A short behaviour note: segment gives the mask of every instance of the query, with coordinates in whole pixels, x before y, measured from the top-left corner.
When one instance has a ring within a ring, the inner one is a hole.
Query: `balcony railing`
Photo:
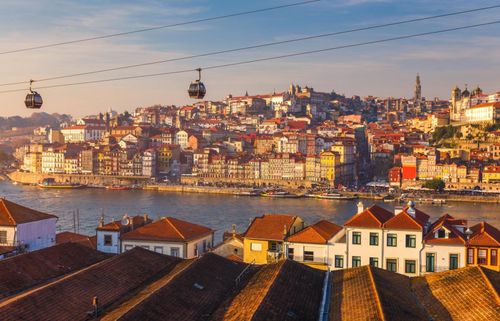
[[[282,252],[276,251],[267,251],[267,263],[274,263],[284,258],[284,254]]]

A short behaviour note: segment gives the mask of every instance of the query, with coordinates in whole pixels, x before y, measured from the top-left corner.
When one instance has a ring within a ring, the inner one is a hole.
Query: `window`
[[[344,264],[344,257],[341,255],[335,255],[335,268],[343,268]]]
[[[352,259],[352,267],[357,267],[361,266],[361,257],[359,256],[353,256]]]
[[[262,244],[260,243],[251,243],[251,250],[254,251],[262,251]]]
[[[140,246],[143,248],[147,250],[149,250],[150,247],[148,246]]]
[[[388,233],[390,234],[387,234],[387,246],[390,247],[396,247],[397,245],[397,235],[392,233]]]
[[[497,265],[498,261],[498,259],[497,254],[498,254],[497,250],[491,249],[490,261],[490,265]]]
[[[370,245],[377,246],[379,243],[378,233],[370,233]]]
[[[467,251],[467,264],[474,264],[474,250],[473,248],[469,248]]]
[[[393,272],[397,272],[397,259],[387,259],[386,262],[386,269],[389,271]]]
[[[304,256],[303,260],[306,261],[314,261],[314,252],[312,251],[304,251]]]
[[[352,244],[361,244],[361,232],[353,232],[352,235]]]
[[[416,236],[414,235],[406,235],[406,247],[409,248],[416,248]]]
[[[426,272],[434,272],[435,270],[435,254],[433,253],[426,253]]]
[[[104,246],[111,246],[112,244],[112,235],[108,234],[105,234],[104,237]]]
[[[458,254],[450,254],[449,259],[449,268],[450,270],[457,269],[458,267],[458,258],[459,260]]]
[[[175,247],[172,247],[170,250],[170,255],[175,257],[179,257],[180,256],[180,252],[179,248]]]
[[[370,257],[370,266],[374,267],[378,267],[378,258],[374,257]]]
[[[441,228],[440,230],[439,228],[437,235],[438,233],[437,237],[440,238],[445,238],[446,234],[445,230]]]
[[[195,244],[193,254],[195,257],[198,256],[198,244]]]
[[[159,246],[155,246],[154,248],[154,252],[158,253],[163,254],[163,247]]]
[[[125,245],[124,250],[127,251],[132,249],[133,247],[133,245]]]
[[[288,248],[288,259],[289,259],[293,260],[294,258],[294,248]]]
[[[7,242],[7,231],[3,230],[1,231],[0,232],[0,244],[6,244]]]
[[[416,261],[414,260],[405,260],[405,273],[416,273]]]
[[[269,245],[269,251],[273,251],[273,252],[277,251],[277,243],[275,242],[270,242]]]
[[[477,260],[478,264],[485,265],[487,264],[487,250],[485,249],[479,249],[478,252],[478,256]]]

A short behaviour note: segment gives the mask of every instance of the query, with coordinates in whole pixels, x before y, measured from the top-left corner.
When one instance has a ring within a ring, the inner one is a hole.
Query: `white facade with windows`
[[[124,252],[138,246],[162,254],[188,259],[195,258],[208,251],[208,249],[212,247],[213,243],[213,235],[208,235],[204,237],[186,242],[176,242],[144,240],[123,240],[121,243],[121,252]]]

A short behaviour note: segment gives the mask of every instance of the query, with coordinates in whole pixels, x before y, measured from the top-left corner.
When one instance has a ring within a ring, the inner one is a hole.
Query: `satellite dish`
[[[130,217],[129,219],[128,215],[124,215],[121,221],[121,225],[124,226],[126,226],[130,224]]]

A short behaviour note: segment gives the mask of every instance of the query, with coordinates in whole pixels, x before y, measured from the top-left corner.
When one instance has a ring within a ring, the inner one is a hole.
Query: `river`
[[[135,190],[123,191],[96,189],[62,190],[49,190],[31,186],[14,185],[8,181],[2,181],[0,185],[0,196],[25,206],[58,216],[57,231],[74,231],[74,211],[79,210],[79,232],[83,234],[94,235],[100,217],[103,212],[106,222],[119,219],[125,214],[133,215],[147,214],[154,219],[165,216],[170,216],[207,226],[216,230],[216,242],[220,241],[223,231],[231,229],[231,224],[236,224],[238,231],[244,231],[254,217],[267,213],[275,213],[299,215],[309,224],[324,218],[341,225],[356,212],[358,201],[319,200],[303,198],[297,199],[274,199],[259,197],[234,196],[207,194],[172,193],[164,192]],[[490,203],[464,203],[460,202],[441,205],[417,204],[417,208],[427,213],[434,219],[447,212],[454,217],[468,219],[471,225],[484,220],[500,229],[500,205]],[[392,211],[394,205],[389,203],[378,203]],[[373,204],[373,200],[362,200],[366,207]]]

